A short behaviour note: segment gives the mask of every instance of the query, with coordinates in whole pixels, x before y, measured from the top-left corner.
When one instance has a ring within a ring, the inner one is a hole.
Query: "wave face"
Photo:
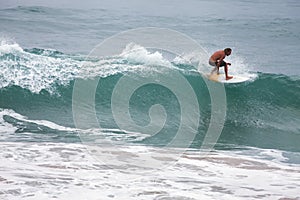
[[[151,120],[149,114],[153,105],[159,104],[164,108],[165,114],[157,116],[158,121],[165,120],[164,125],[158,133],[150,137],[141,132],[131,134],[119,128],[112,111],[112,97],[115,86],[125,75],[137,80],[143,79],[151,76],[170,81],[172,86],[177,87],[176,79],[170,76],[170,72],[175,71],[181,74],[195,92],[199,105],[200,113],[199,120],[200,124],[194,141],[191,146],[197,148],[201,145],[209,125],[211,114],[211,101],[208,89],[203,78],[193,66],[193,64],[185,59],[166,59],[163,54],[155,51],[149,51],[137,45],[129,44],[122,54],[107,58],[85,60],[85,56],[75,55],[68,55],[55,50],[32,48],[34,49],[22,49],[18,44],[2,41],[0,48],[0,100],[1,126],[5,132],[13,132],[10,136],[6,135],[4,140],[16,140],[20,139],[17,135],[25,135],[31,133],[22,139],[32,141],[40,140],[57,142],[62,141],[76,142],[80,141],[77,135],[81,130],[76,129],[73,122],[72,105],[72,97],[74,84],[77,80],[100,79],[95,95],[95,107],[97,118],[103,134],[111,136],[116,140],[122,140],[144,144],[163,146],[169,142],[179,128],[181,118],[190,116],[182,116],[181,103],[171,89],[165,86],[157,84],[145,84],[132,93],[129,103],[129,111],[133,121],[140,126],[147,126]],[[225,84],[227,103],[227,112],[224,127],[217,148],[226,148],[232,145],[241,145],[295,151],[300,151],[298,143],[300,136],[300,78],[281,75],[249,72],[246,65],[237,60],[231,63],[239,68],[232,69],[231,73],[242,74],[252,77],[250,81],[237,84]]]

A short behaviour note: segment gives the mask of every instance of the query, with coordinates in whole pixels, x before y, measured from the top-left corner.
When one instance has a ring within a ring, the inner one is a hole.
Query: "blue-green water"
[[[236,84],[225,84],[227,106],[227,113],[223,131],[219,141],[220,143],[266,148],[295,151],[300,151],[298,143],[299,139],[299,115],[300,81],[297,76],[290,77],[285,75],[256,72],[256,78],[247,82]],[[74,82],[79,75],[78,68],[84,62],[82,58],[69,55],[57,51],[38,49],[29,49],[23,50],[15,44],[5,46],[12,48],[1,55],[2,65],[2,88],[0,92],[0,108],[9,109],[34,120],[46,120],[67,127],[74,128],[72,108],[72,98]],[[129,110],[134,121],[141,126],[145,126],[151,121],[148,115],[151,105],[160,104],[165,108],[167,115],[167,120],[160,133],[152,138],[148,138],[139,142],[143,144],[160,145],[166,145],[177,131],[181,121],[180,99],[178,100],[171,90],[162,85],[156,84],[146,84],[134,92],[130,99]],[[134,63],[120,57],[114,61],[118,67],[112,73],[109,64],[101,64],[103,60],[91,62],[98,70],[99,75],[91,75],[101,78],[95,94],[95,108],[100,127],[108,129],[119,129],[112,114],[111,101],[113,91],[120,78],[137,66],[142,68],[132,72],[132,78],[141,79],[145,74],[141,74],[140,69],[144,69],[149,73],[154,70],[146,63]],[[188,81],[196,94],[200,108],[199,125],[196,138],[191,147],[199,148],[208,128],[211,115],[211,101],[208,88],[201,75],[193,71],[193,65],[171,62],[174,71],[180,70],[181,75]],[[18,135],[23,132],[35,132],[34,138],[25,138],[29,141],[39,140],[44,141],[59,141],[66,136],[65,142],[80,141],[76,133],[69,139],[69,133],[53,130],[20,120],[4,115],[4,121],[16,126]],[[163,66],[158,66],[161,70],[156,78],[163,79],[169,75],[163,71]],[[43,137],[49,133],[51,137]],[[3,140],[11,140],[7,138]]]
[[[254,157],[261,153],[263,160],[279,159],[281,164],[286,163],[294,165],[293,170],[299,169],[300,157],[300,72],[299,63],[300,29],[299,0],[275,0],[251,1],[237,0],[195,1],[154,1],[150,2],[136,1],[90,1],[84,4],[79,1],[52,1],[46,2],[16,1],[0,2],[0,143],[7,149],[20,145],[38,151],[30,145],[48,144],[72,148],[82,142],[82,134],[88,134],[91,140],[101,139],[121,143],[127,147],[142,146],[160,148],[168,145],[176,135],[184,118],[188,124],[198,121],[196,129],[187,125],[187,129],[196,134],[189,146],[190,150],[199,150],[203,142],[212,119],[212,100],[205,79],[198,71],[197,56],[199,52],[170,58],[165,53],[134,44],[127,44],[136,48],[126,54],[125,49],[117,55],[101,58],[86,58],[90,51],[105,39],[121,32],[142,27],[155,27],[172,29],[188,36],[196,41],[209,54],[229,46],[233,49],[232,55],[226,59],[232,63],[228,73],[235,75],[242,74],[249,77],[248,81],[236,84],[224,84],[226,95],[226,114],[222,132],[214,148],[217,152],[225,150],[241,157]],[[159,81],[155,83],[148,83],[133,91],[122,91],[128,94],[132,92],[127,110],[133,122],[139,127],[146,127],[151,121],[151,107],[158,104],[164,108],[164,115],[154,115],[158,123],[166,120],[155,135],[149,135],[141,129],[125,130],[119,125],[113,110],[113,97],[116,85],[124,77],[138,81],[151,78]],[[88,112],[87,115],[96,115],[97,126],[90,126],[89,118],[86,119],[87,129],[76,127],[74,121],[74,89],[77,81],[95,80],[100,78],[94,94],[94,104],[82,103],[82,109],[93,107],[95,113]],[[192,111],[189,116],[182,109],[182,101],[189,102],[193,99],[188,91],[178,91],[186,97],[182,100],[169,88],[181,88],[181,82],[172,76],[173,72],[179,73],[192,89],[196,97],[196,103],[187,103],[192,109],[199,107],[199,113]],[[49,156],[55,161],[55,154],[50,152]],[[1,193],[13,195],[8,189]],[[4,153],[1,159],[11,158]],[[177,41],[170,38],[170,42],[176,45]],[[5,177],[0,174],[0,184]],[[159,84],[168,79],[168,84]],[[207,63],[207,71],[211,69]],[[280,155],[272,155],[279,151]],[[259,198],[255,192],[255,198]]]

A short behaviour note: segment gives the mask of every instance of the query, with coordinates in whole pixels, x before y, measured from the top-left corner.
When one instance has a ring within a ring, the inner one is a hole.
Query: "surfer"
[[[230,49],[232,48],[225,48],[227,49],[217,51],[210,57],[209,62],[210,65],[216,67],[212,70],[211,74],[212,74],[216,72],[219,74],[219,68],[223,66],[224,66],[225,76],[226,76],[226,80],[232,79],[234,77],[232,76],[228,76],[228,64],[230,67],[231,63],[224,62],[224,58],[227,56],[231,55],[232,50]]]

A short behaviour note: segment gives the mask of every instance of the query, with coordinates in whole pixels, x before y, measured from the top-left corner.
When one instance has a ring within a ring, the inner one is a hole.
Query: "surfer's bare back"
[[[228,63],[224,61],[224,58],[227,56],[231,55],[232,50],[230,49],[232,48],[225,48],[227,49],[217,51],[210,57],[209,62],[210,65],[215,67],[212,71],[211,73],[215,73],[217,71],[218,75],[219,73],[219,68],[223,66],[224,66],[225,76],[226,76],[226,80],[232,79],[234,77],[232,76],[228,76],[228,65],[231,65],[231,63]]]

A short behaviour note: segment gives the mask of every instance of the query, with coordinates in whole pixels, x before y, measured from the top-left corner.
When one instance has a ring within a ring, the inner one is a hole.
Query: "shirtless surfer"
[[[232,50],[229,48],[225,48],[227,49],[217,51],[210,57],[209,62],[210,65],[216,67],[212,70],[211,74],[215,73],[217,70],[217,74],[219,74],[219,68],[223,66],[224,66],[225,76],[226,76],[226,80],[232,79],[234,77],[232,76],[228,76],[228,65],[231,65],[231,63],[226,63],[224,60],[225,57],[231,55]]]

